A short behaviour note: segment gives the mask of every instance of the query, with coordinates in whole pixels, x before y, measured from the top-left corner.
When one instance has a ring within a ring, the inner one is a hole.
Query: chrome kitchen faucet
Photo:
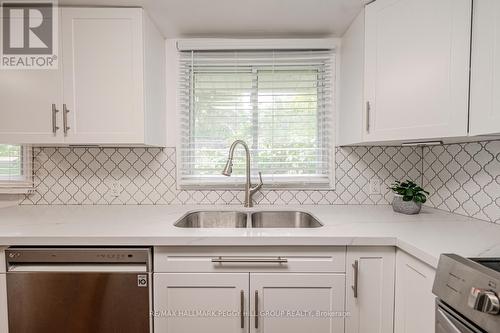
[[[252,197],[255,193],[261,189],[263,185],[261,172],[259,172],[259,179],[260,183],[254,187],[252,187],[250,175],[250,154],[249,149],[247,145],[244,141],[240,140],[236,140],[231,144],[229,151],[229,156],[225,166],[222,172],[223,175],[227,176],[231,176],[232,172],[233,158],[235,149],[238,144],[242,145],[245,150],[246,156],[246,175],[245,194],[244,207],[253,207]]]

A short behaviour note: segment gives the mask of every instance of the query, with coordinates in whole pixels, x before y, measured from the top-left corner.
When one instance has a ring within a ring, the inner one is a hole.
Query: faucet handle
[[[259,174],[259,184],[252,188],[251,191],[253,193],[254,193],[261,189],[264,184],[263,183],[262,176],[261,172],[257,173]]]

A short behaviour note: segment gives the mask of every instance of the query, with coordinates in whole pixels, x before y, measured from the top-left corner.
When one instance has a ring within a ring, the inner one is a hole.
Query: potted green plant
[[[406,180],[405,182],[396,181],[389,187],[395,194],[394,199],[392,203],[393,210],[397,212],[410,215],[419,213],[421,209],[422,204],[427,201],[427,196],[429,193],[419,186],[414,182],[410,180]]]

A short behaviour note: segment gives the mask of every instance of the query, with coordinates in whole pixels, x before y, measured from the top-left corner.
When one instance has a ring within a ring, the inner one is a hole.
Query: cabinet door
[[[6,278],[6,274],[4,273],[0,273],[0,332],[5,333],[9,332],[8,331],[8,322],[7,301],[7,293]]]
[[[225,333],[248,332],[248,317],[245,313],[248,309],[248,297],[249,273],[228,274],[224,273],[192,273],[188,274],[176,273],[159,273],[154,275],[154,321],[155,333],[192,333],[196,332],[213,333]]]
[[[365,56],[365,96],[366,100],[365,125],[365,140],[370,141],[399,140],[420,140],[467,135],[469,78],[471,14],[472,0],[377,0],[366,7]]]
[[[432,288],[435,274],[435,270],[431,267],[402,251],[397,251],[396,258],[396,277],[395,300],[395,333],[433,333],[435,330],[435,297],[432,293]]]
[[[346,317],[346,333],[393,333],[394,286],[395,274],[395,249],[391,247],[384,248],[374,247],[349,247],[347,251],[347,260],[346,307],[346,311],[350,313],[350,316]]]
[[[88,144],[139,143],[144,141],[143,74],[142,10],[135,8],[63,8],[61,20],[64,76],[64,102],[67,108],[68,126],[66,142],[70,144]]]
[[[60,110],[62,102],[62,64],[60,60],[58,69],[16,70],[18,69],[0,70],[0,143],[39,144],[49,144],[62,142],[62,112],[56,113],[54,118],[53,104],[56,109]]]
[[[472,51],[471,76],[470,117],[470,135],[500,134],[500,2],[497,0],[475,0],[474,5]]]
[[[306,332],[323,333],[337,333],[344,332],[344,318],[343,314],[345,294],[345,276],[341,274],[305,274],[251,273],[250,286],[251,332],[258,333],[302,333]]]

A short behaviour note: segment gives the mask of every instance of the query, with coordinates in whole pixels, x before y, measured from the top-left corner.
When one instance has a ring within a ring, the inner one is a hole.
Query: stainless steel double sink
[[[317,228],[323,226],[317,219],[308,213],[299,211],[257,211],[251,212],[229,211],[196,211],[187,214],[173,225],[181,228],[245,228],[249,227],[254,228]]]

